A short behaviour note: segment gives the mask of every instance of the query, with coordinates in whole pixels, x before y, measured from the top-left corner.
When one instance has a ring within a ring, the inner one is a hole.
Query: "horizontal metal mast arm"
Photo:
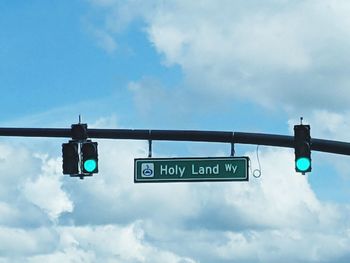
[[[209,131],[202,131],[180,130],[144,130],[112,129],[89,129],[88,133],[90,138],[98,138],[121,139],[148,140],[178,141],[190,141],[213,142],[231,142],[233,139],[233,132]]]
[[[294,148],[294,137],[292,136],[278,135],[269,134],[251,133],[235,132],[234,135],[235,143],[248,144],[260,145],[281,147]]]
[[[229,143],[246,144],[272,146],[294,148],[294,137],[290,136],[269,134],[237,132],[213,131],[179,130],[145,130],[123,129],[88,129],[88,138],[115,139],[146,140],[179,141],[215,142],[222,143]],[[72,134],[71,129],[55,128],[0,128],[0,136],[42,137],[58,137],[71,138]],[[311,138],[311,150],[332,153],[347,155],[350,155],[350,143],[337,141],[318,139]]]
[[[346,155],[350,155],[350,143],[338,141],[329,140],[317,139],[311,139],[311,144],[312,142],[311,149],[311,150],[324,152],[340,154]]]
[[[71,129],[57,128],[0,128],[0,136],[9,136],[30,137],[66,137],[70,138],[71,136]]]

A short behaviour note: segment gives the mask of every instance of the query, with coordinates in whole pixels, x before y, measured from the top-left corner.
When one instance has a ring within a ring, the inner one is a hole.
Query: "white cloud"
[[[144,241],[142,229],[135,223],[124,227],[109,225],[93,227],[64,227],[56,229],[60,237],[60,243],[57,251],[51,253],[33,256],[28,258],[28,262],[92,262],[118,262],[122,263],[133,262],[152,262],[159,263],[163,262],[180,263],[195,263],[192,259],[181,257],[168,251],[156,248]]]
[[[17,209],[13,207],[9,204],[5,202],[0,202],[0,216],[1,214],[0,221],[0,225],[7,225],[12,223],[10,222],[12,222],[17,219],[19,215],[19,211],[17,211]]]
[[[221,97],[232,99],[244,99],[271,108],[282,108],[286,110],[311,108],[348,109],[347,102],[350,98],[348,90],[350,80],[346,71],[350,63],[348,49],[350,32],[349,28],[350,20],[347,12],[350,8],[349,2],[344,0],[310,1],[227,1],[213,2],[209,1],[193,2],[179,0],[146,2],[134,1],[109,3],[106,15],[109,19],[109,26],[129,23],[135,19],[142,17],[146,24],[145,29],[150,41],[157,51],[162,54],[167,65],[180,65],[186,79],[187,86],[205,93],[209,92],[211,97],[219,93]]]
[[[342,217],[342,212],[336,207],[319,201],[308,182],[307,177],[294,172],[294,155],[293,150],[268,150],[261,153],[260,160],[262,164],[262,178],[245,187],[234,186],[232,191],[226,193],[225,200],[241,213],[247,221],[255,224],[270,228],[293,228],[301,230],[315,231],[316,232],[323,228],[333,228]],[[318,176],[313,173],[312,176]]]
[[[34,157],[32,153],[23,145],[13,145],[4,143],[0,143],[0,161],[1,159],[0,174],[1,174],[0,179],[3,183],[0,186],[0,197],[5,198],[5,199],[11,195],[16,195],[18,192],[18,188],[22,180],[28,178],[33,178],[36,174],[37,171],[40,166],[40,160]],[[20,162],[21,166],[18,165]]]
[[[94,222],[128,222],[140,219],[144,220],[144,234],[154,242],[154,246],[166,249],[202,262],[222,262],[229,260],[236,262],[251,260],[257,262],[276,262],[288,258],[293,262],[316,262],[321,258],[332,260],[348,254],[349,237],[346,233],[350,226],[345,223],[349,212],[348,208],[320,202],[308,183],[307,177],[294,173],[293,152],[287,150],[263,151],[260,158],[263,165],[263,174],[261,180],[251,179],[251,183],[205,184],[171,184],[133,185],[132,180],[132,164],[124,161],[136,156],[140,145],[135,144],[134,153],[129,155],[123,150],[126,145],[120,143],[106,147],[103,151],[109,154],[102,159],[113,165],[101,174],[97,184],[87,186],[86,190],[95,197],[89,199],[98,198],[98,203],[107,205],[109,214],[104,217],[97,217]],[[105,209],[99,207],[94,213],[100,214],[106,213]],[[191,244],[191,249],[185,248],[180,244]],[[307,251],[305,244],[309,244]],[[314,242],[321,239],[320,243]],[[128,150],[132,149],[129,144]],[[124,217],[120,215],[121,210]]]
[[[53,249],[57,240],[57,237],[53,230],[42,227],[37,228],[33,229],[13,228],[6,227],[0,226],[0,256],[7,258],[9,263],[13,259],[20,258],[27,255],[34,255],[40,253],[47,253]]]
[[[174,1],[168,5],[159,5],[155,15],[148,17],[149,27],[148,31],[150,39],[160,53],[164,54],[168,62],[181,65],[191,85],[210,90],[214,93],[218,91],[223,91],[232,96],[237,96],[252,100],[265,105],[289,106],[304,105],[308,103],[315,107],[324,107],[326,100],[334,108],[346,108],[345,99],[349,99],[347,88],[349,81],[347,75],[342,73],[342,68],[347,66],[349,61],[345,59],[339,59],[339,55],[347,57],[347,53],[343,48],[348,45],[348,40],[342,36],[350,33],[342,24],[348,20],[348,16],[342,15],[338,12],[349,4],[342,1],[339,5],[331,5],[335,12],[329,12],[328,1],[321,3],[315,1],[290,4],[285,9],[280,6],[274,10],[276,3],[258,4],[255,8],[242,10],[237,8],[237,3],[224,1],[219,5],[207,2],[197,5],[184,3],[180,1]],[[241,3],[243,7],[249,5]]]
[[[61,158],[57,159],[48,159],[43,156],[43,162],[42,173],[34,180],[26,182],[23,187],[23,193],[27,200],[39,207],[48,214],[50,219],[56,221],[62,212],[73,212],[73,204],[70,200],[66,192],[62,191],[61,172]]]
[[[252,262],[280,262],[282,258],[284,262],[334,262],[334,258],[338,257],[339,253],[350,253],[347,247],[349,244],[349,239],[345,242],[336,235],[326,235],[322,233],[307,233],[296,230],[289,230],[271,230],[256,232],[255,231],[243,234],[239,233],[227,233],[228,242],[224,245],[218,248],[218,252],[225,258],[229,260],[235,258],[237,262],[248,260]]]
[[[36,157],[23,147],[22,152],[24,162],[17,168],[21,173],[33,164],[32,160],[37,160],[32,169],[32,175],[29,179],[22,176],[17,178],[17,184],[23,187],[12,188],[0,197],[0,208],[4,217],[0,220],[0,247],[4,250],[3,260],[19,262],[25,258],[28,262],[59,261],[78,262],[176,262],[181,263],[206,262],[275,262],[283,260],[288,262],[317,262],[321,260],[332,262],[349,257],[350,238],[348,218],[350,209],[347,205],[321,202],[315,194],[306,177],[294,172],[293,150],[261,150],[262,175],[260,179],[251,178],[249,182],[217,183],[147,184],[133,184],[133,158],[147,156],[147,142],[99,140],[99,173],[83,180],[61,175],[61,158],[42,155]],[[2,148],[2,157],[5,164],[15,157],[15,148],[10,144]],[[95,122],[97,126],[111,125],[116,119],[104,118]],[[25,244],[20,248],[7,240],[9,235]],[[0,184],[6,188],[10,183],[3,177]],[[8,224],[13,217],[17,222],[15,227]],[[17,172],[7,168],[10,176]],[[39,223],[32,225],[33,218],[37,218]],[[14,203],[19,209],[11,208]],[[26,209],[20,210],[24,206],[32,207]],[[45,147],[40,152],[45,153]],[[26,217],[32,218],[29,222]]]

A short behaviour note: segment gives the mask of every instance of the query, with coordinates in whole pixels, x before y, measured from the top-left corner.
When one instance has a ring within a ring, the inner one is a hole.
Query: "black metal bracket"
[[[232,141],[231,144],[231,151],[230,156],[233,157],[235,156],[235,145]]]
[[[78,141],[85,141],[88,137],[88,131],[87,124],[82,124],[78,123],[80,124],[72,124],[71,127],[71,136],[73,140]]]
[[[152,158],[152,140],[148,140],[148,146],[149,144],[148,153],[148,158]]]
[[[78,177],[82,180],[85,178],[83,177],[92,176],[93,176],[93,174],[71,174],[70,177]]]

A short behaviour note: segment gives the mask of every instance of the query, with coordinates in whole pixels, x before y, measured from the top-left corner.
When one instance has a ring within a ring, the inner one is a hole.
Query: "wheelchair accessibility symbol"
[[[154,177],[154,164],[152,163],[142,163],[141,168],[142,173],[141,174],[142,177]]]

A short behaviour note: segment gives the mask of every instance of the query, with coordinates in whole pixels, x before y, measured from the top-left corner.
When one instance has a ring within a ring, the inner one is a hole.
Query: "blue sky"
[[[26,1],[1,1],[0,6],[0,69],[1,100],[0,125],[4,127],[67,127],[77,122],[79,113],[90,127],[112,128],[185,129],[254,132],[291,135],[301,115],[311,125],[311,137],[350,141],[348,120],[350,92],[349,66],[350,22],[349,16],[350,4],[344,0],[306,1],[272,0],[264,1],[183,1],[98,0],[48,1],[30,0]],[[313,172],[305,176],[294,173],[294,150],[260,146],[259,153],[263,176],[247,183],[133,184],[133,158],[147,157],[147,142],[99,140],[99,174],[81,181],[62,175],[61,144],[67,140],[58,139],[1,137],[0,142],[0,262],[202,262],[348,262],[350,258],[349,198],[350,194],[349,157],[322,153],[312,153]],[[231,146],[223,144],[154,142],[154,156],[162,157],[183,156],[228,156]],[[237,155],[251,156],[253,170],[257,167],[256,146],[236,145]]]

